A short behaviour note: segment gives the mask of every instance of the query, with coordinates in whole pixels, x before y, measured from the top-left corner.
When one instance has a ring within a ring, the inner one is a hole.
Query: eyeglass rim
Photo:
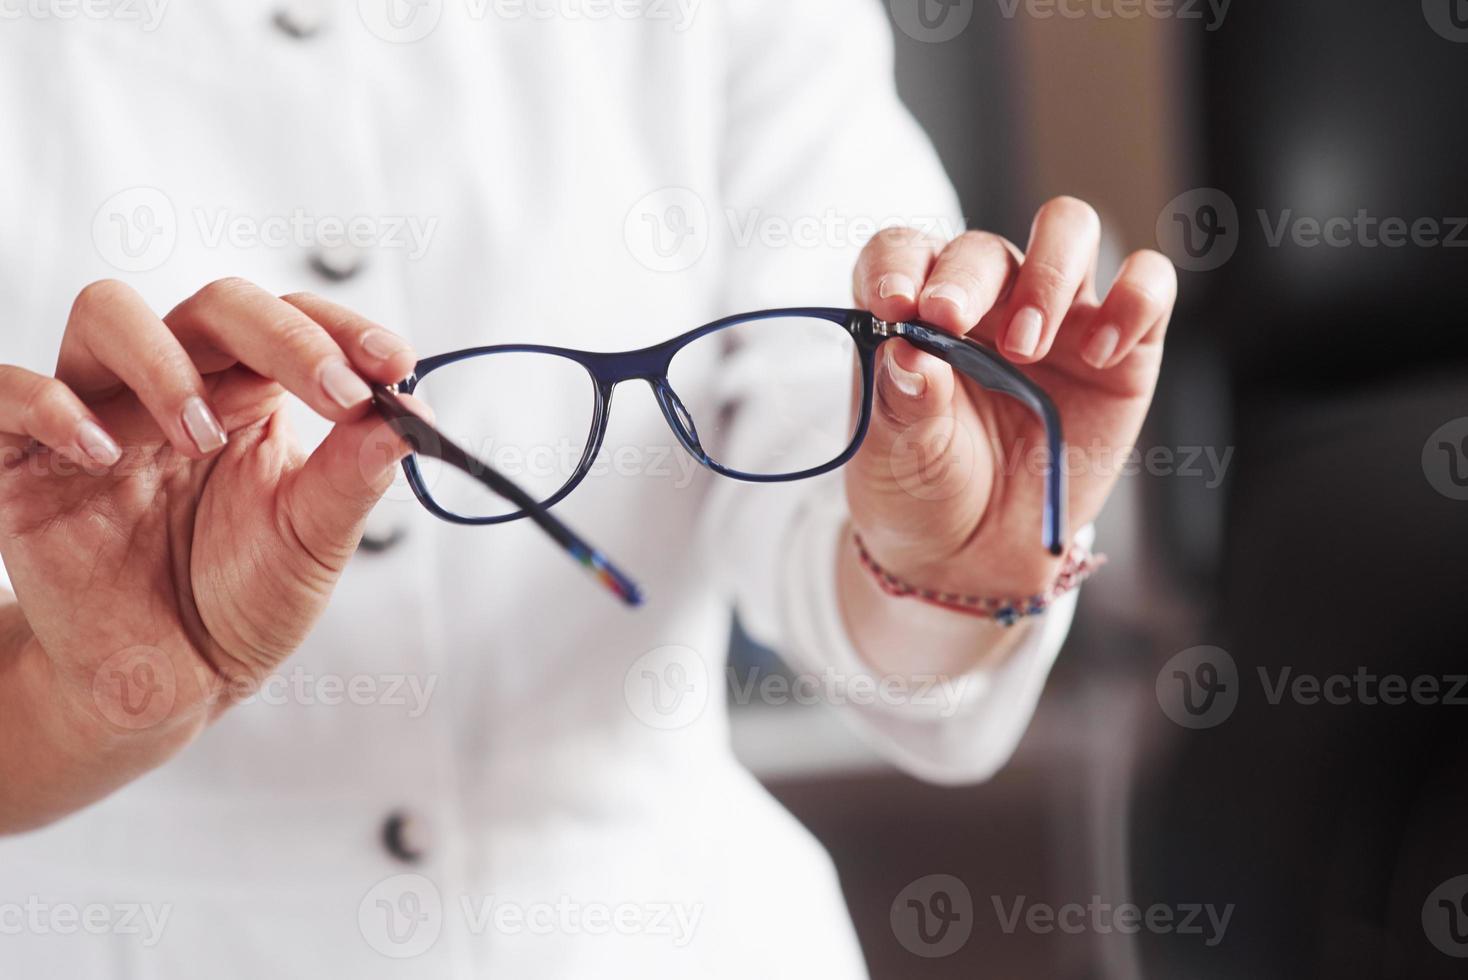
[[[1044,391],[1002,356],[967,337],[957,337],[920,320],[885,323],[866,310],[829,307],[793,307],[762,310],[724,317],[657,344],[626,352],[595,352],[541,344],[501,344],[473,347],[421,359],[398,389],[410,395],[426,376],[441,368],[475,358],[504,353],[533,353],[561,357],[579,364],[593,380],[594,402],[591,436],[574,473],[561,488],[541,503],[544,508],[553,507],[578,487],[588,474],[605,437],[613,388],[625,381],[643,380],[650,385],[667,424],[685,450],[702,465],[716,473],[745,482],[764,483],[795,482],[828,473],[843,466],[856,455],[868,431],[874,402],[875,354],[882,344],[899,336],[950,363],[986,389],[1012,396],[1038,417],[1046,431],[1048,463],[1042,533],[1046,549],[1058,555],[1064,547],[1066,491],[1063,438],[1058,410]],[[809,318],[826,320],[844,328],[855,340],[863,377],[859,414],[849,446],[829,462],[790,474],[755,474],[726,467],[710,457],[679,422],[667,394],[672,390],[666,374],[674,356],[689,344],[712,333],[742,324],[777,318]],[[445,509],[433,497],[412,454],[402,461],[407,481],[421,504],[438,518],[459,525],[488,526],[524,519],[525,510],[487,517],[469,517]]]

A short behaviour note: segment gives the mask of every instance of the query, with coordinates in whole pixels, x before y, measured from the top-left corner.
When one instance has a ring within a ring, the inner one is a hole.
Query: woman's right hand
[[[227,279],[206,286],[161,319],[128,287],[112,280],[89,285],[76,299],[63,336],[55,378],[0,365],[0,547],[18,605],[0,607],[0,832],[36,826],[85,805],[157,765],[188,742],[239,692],[249,692],[303,642],[359,541],[365,516],[388,486],[406,447],[370,409],[367,379],[388,384],[409,375],[416,359],[405,341],[347,310],[307,294],[279,298],[243,280]],[[336,425],[309,457],[291,438],[284,403],[287,391]]]

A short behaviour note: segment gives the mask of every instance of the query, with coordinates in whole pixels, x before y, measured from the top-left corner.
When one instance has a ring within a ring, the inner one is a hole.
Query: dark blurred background
[[[874,977],[1245,978],[1468,977],[1468,479],[1468,320],[1458,296],[1468,276],[1468,0],[1240,3],[1116,0],[890,0],[902,96],[932,135],[962,196],[968,223],[1024,242],[1035,207],[1059,193],[1084,197],[1103,213],[1111,265],[1132,248],[1162,248],[1179,264],[1182,290],[1158,398],[1140,446],[1172,461],[1125,479],[1099,530],[1113,564],[1084,590],[1080,614],[1031,729],[1011,765],[987,785],[950,789],[925,786],[872,762],[822,709],[746,707],[735,716],[738,751],[834,854]],[[972,932],[956,949],[923,948],[893,902],[931,875],[951,876],[943,889]],[[1069,915],[1072,928],[1006,915],[1036,906]],[[1119,927],[1113,910],[1127,902],[1157,917],[1134,929]]]

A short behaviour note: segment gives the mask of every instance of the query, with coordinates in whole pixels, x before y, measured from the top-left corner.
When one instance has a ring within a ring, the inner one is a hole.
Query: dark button
[[[385,848],[393,857],[407,864],[417,864],[424,858],[426,849],[421,822],[406,810],[398,810],[389,815],[384,822],[382,830],[382,841]]]
[[[381,554],[394,548],[406,538],[407,531],[399,526],[381,531],[368,530],[364,532],[358,547],[360,551],[371,554]]]
[[[299,39],[307,39],[318,33],[325,24],[325,12],[320,0],[288,0],[276,9],[273,22],[278,29],[290,36]]]
[[[366,264],[366,253],[361,249],[351,245],[343,245],[317,248],[310,257],[311,268],[322,277],[334,282],[346,281],[357,275]]]

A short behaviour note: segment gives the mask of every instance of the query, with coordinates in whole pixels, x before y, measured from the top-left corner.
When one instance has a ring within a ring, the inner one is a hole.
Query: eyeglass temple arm
[[[1063,466],[1064,444],[1059,414],[1049,396],[1011,364],[969,338],[953,336],[922,323],[909,321],[895,325],[896,333],[917,347],[942,359],[987,389],[1001,392],[1017,399],[1042,419],[1046,434],[1048,466],[1046,474],[1044,517],[1042,532],[1044,546],[1053,554],[1060,555],[1065,551],[1067,483]]]
[[[424,419],[412,412],[393,389],[380,385],[372,385],[374,404],[392,428],[417,454],[439,459],[479,481],[493,492],[518,507],[605,587],[629,606],[640,606],[643,597],[639,587],[598,550],[591,546],[514,482],[460,448]]]

